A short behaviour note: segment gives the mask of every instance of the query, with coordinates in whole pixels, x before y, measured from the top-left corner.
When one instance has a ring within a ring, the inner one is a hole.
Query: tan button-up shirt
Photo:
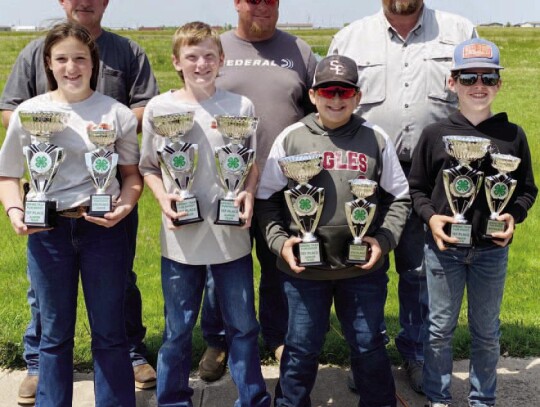
[[[448,89],[447,82],[449,76],[455,46],[467,39],[477,36],[473,24],[463,17],[430,9],[425,6],[416,25],[406,38],[402,38],[390,24],[382,11],[372,16],[366,17],[351,24],[338,32],[330,45],[329,54],[335,53],[348,56],[357,62],[359,74],[359,84],[362,94],[358,112],[367,120],[380,126],[387,132],[395,144],[399,159],[403,164],[411,161],[412,153],[425,126],[446,117],[457,109],[457,96]]]

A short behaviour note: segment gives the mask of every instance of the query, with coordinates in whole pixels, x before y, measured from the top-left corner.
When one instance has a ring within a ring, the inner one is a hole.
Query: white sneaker
[[[430,402],[429,406],[432,407],[450,407],[450,404],[435,402]]]

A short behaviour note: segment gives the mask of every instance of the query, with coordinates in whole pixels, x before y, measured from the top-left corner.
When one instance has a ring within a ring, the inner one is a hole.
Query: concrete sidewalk
[[[498,407],[517,407],[540,406],[540,358],[528,359],[500,358],[498,372]],[[312,393],[312,407],[338,406],[343,407],[355,407],[358,402],[357,396],[348,390],[346,384],[348,370],[329,366],[320,366],[316,385]],[[233,406],[236,396],[236,390],[229,375],[216,382],[208,385],[193,375],[192,386],[195,390],[193,405],[199,407],[226,407]],[[26,371],[14,371],[0,370],[0,407],[16,407],[18,386]],[[398,398],[398,407],[423,407],[426,403],[425,397],[416,394],[409,388],[404,370],[400,368],[394,368],[394,375],[396,382]],[[467,407],[466,398],[468,391],[468,360],[454,362],[453,390],[454,402],[453,407]],[[74,407],[94,407],[92,374],[76,374],[74,386]],[[136,391],[137,407],[152,407],[157,406],[154,390]],[[263,366],[263,373],[270,391],[274,389],[278,375],[278,366]]]

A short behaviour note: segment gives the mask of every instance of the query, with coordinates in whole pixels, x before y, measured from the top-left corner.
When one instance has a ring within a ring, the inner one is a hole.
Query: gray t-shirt
[[[143,119],[143,135],[141,147],[141,157],[139,168],[142,175],[157,174],[161,175],[166,189],[170,194],[176,189],[166,175],[162,173],[156,152],[171,141],[155,133],[151,121],[152,117],[167,114],[194,111],[194,126],[180,141],[198,144],[198,161],[191,190],[198,200],[203,222],[184,225],[174,231],[166,228],[163,214],[161,233],[161,246],[162,256],[183,264],[201,265],[206,264],[218,264],[235,260],[247,255],[251,252],[250,232],[236,226],[214,225],[218,208],[218,200],[225,195],[218,177],[214,153],[214,148],[223,146],[231,142],[216,129],[214,115],[239,115],[254,116],[253,104],[248,98],[219,89],[212,97],[200,103],[187,103],[178,100],[172,90],[153,98],[146,107]],[[254,149],[254,137],[249,137],[241,144]]]
[[[359,84],[362,94],[358,112],[365,119],[382,127],[390,136],[395,145],[400,161],[409,162],[424,127],[446,117],[457,109],[457,97],[447,86],[455,46],[463,41],[477,35],[473,24],[465,18],[449,13],[433,10],[424,6],[422,13],[416,25],[406,38],[402,38],[389,23],[382,10],[376,14],[356,21],[339,31],[335,36],[327,53],[344,55],[356,60],[359,74]]]
[[[145,106],[149,99],[158,94],[157,82],[153,74],[148,60],[143,50],[136,43],[129,39],[107,31],[102,31],[101,35],[96,39],[100,56],[100,72],[96,91],[114,98],[119,102],[131,108],[141,107]],[[44,67],[43,56],[44,36],[29,43],[20,53],[6,82],[0,102],[0,110],[13,110],[24,101],[48,91],[48,85]]]
[[[312,84],[314,72],[317,61],[308,44],[302,40],[287,33],[277,30],[273,37],[265,41],[251,42],[243,40],[232,31],[221,34],[221,39],[225,55],[225,62],[216,81],[218,87],[246,96],[253,101],[260,121],[257,132],[257,144],[258,148],[257,163],[262,174],[266,159],[274,141],[284,128],[299,120],[315,109],[308,97],[308,90]]]
[[[107,96],[94,92],[90,97],[81,102],[69,104],[53,101],[48,93],[37,96],[20,104],[12,116],[5,140],[0,151],[0,176],[18,178],[22,178],[25,170],[25,157],[23,153],[23,147],[36,142],[35,138],[22,128],[18,113],[20,111],[57,111],[67,113],[69,117],[67,127],[62,131],[52,135],[50,142],[55,145],[64,149],[65,158],[62,162],[47,194],[48,199],[57,200],[57,211],[89,204],[89,196],[97,191],[86,167],[84,154],[97,149],[87,136],[87,126],[91,124],[107,123],[117,130],[114,151],[119,154],[118,165],[137,165],[139,158],[139,149],[136,131],[137,121],[132,111],[122,104]],[[119,196],[120,188],[117,180],[113,179],[106,193],[115,196]],[[28,199],[32,199],[35,192],[29,191]]]

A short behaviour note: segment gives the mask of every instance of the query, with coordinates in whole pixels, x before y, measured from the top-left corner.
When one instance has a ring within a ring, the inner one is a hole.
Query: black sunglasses
[[[479,77],[480,77],[483,85],[488,86],[496,86],[499,82],[501,76],[497,73],[460,73],[453,77],[458,79],[460,84],[464,86],[472,86],[476,84]]]

